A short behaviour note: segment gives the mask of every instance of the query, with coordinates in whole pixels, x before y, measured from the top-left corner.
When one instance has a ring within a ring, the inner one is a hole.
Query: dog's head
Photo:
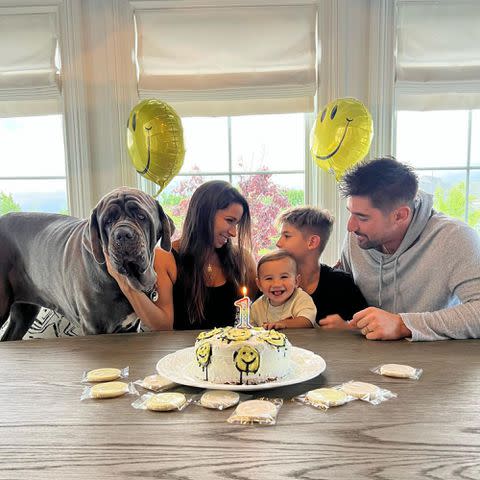
[[[156,277],[153,266],[153,252],[157,243],[161,238],[161,247],[166,250],[171,250],[171,236],[174,230],[173,222],[165,213],[159,203],[149,195],[137,189],[123,187],[114,190],[102,198],[92,212],[84,240],[84,244],[99,264],[105,262],[104,250],[109,256],[113,267],[121,274],[126,276],[131,286],[137,290],[148,291],[153,289],[156,281]]]

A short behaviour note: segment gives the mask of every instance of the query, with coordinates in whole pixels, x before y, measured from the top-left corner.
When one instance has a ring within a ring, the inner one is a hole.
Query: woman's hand
[[[114,278],[122,291],[124,292],[131,289],[130,285],[128,282],[127,277],[121,274],[115,269],[111,263],[109,256],[105,250],[104,252],[105,260],[108,273]]]
[[[112,265],[108,255],[104,250],[107,270],[110,275],[115,279],[123,293],[142,322],[152,330],[172,330],[173,326],[173,285],[176,280],[176,264],[172,253],[159,248],[155,249],[154,266],[157,276],[157,282],[156,287],[158,294],[158,298],[154,303],[144,292],[136,290],[130,286],[127,277],[119,273]]]

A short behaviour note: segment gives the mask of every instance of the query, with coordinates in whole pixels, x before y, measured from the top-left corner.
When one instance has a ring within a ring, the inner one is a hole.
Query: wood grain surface
[[[166,354],[192,345],[198,332],[163,332],[143,334],[127,334],[1,343],[0,348],[1,381],[0,386],[0,479],[7,479],[202,479],[349,479],[480,478],[480,344],[478,340],[413,343],[407,341],[371,342],[356,334],[315,330],[293,330],[286,332],[294,345],[314,351],[325,359],[328,367],[323,374],[308,382],[278,389],[253,392],[257,396],[282,397],[285,401],[274,427],[229,425],[226,421],[233,410],[214,411],[191,405],[181,412],[157,413],[132,409],[132,395],[114,399],[80,401],[82,371],[103,367],[130,367],[130,380],[134,381],[154,372],[157,361]],[[398,397],[376,406],[358,401],[324,412],[290,401],[291,397],[321,386],[332,386],[352,379],[374,383],[397,393]],[[372,374],[369,369],[383,363],[401,363],[424,369],[421,380],[395,379]],[[200,392],[186,387],[185,392]]]

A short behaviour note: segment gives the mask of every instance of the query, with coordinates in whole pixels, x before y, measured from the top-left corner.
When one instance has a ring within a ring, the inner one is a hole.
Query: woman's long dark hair
[[[232,282],[237,289],[248,283],[246,253],[251,251],[251,220],[249,206],[242,194],[226,181],[215,180],[204,183],[196,189],[191,198],[187,212],[179,244],[179,252],[181,271],[179,269],[179,279],[183,284],[185,291],[191,293],[191,301],[187,302],[187,312],[191,323],[200,325],[204,319],[204,306],[207,290],[205,278],[205,270],[208,260],[208,256],[214,243],[214,225],[216,212],[227,208],[232,204],[240,204],[243,208],[243,214],[238,224],[237,237],[237,245],[233,245],[230,238],[224,246],[216,250],[219,257],[222,270],[227,280]]]

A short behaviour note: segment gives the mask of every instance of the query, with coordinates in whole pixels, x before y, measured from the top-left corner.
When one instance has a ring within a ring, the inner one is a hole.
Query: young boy
[[[320,263],[320,257],[328,241],[334,222],[333,216],[326,210],[307,206],[290,209],[279,216],[278,221],[281,226],[281,235],[276,246],[287,251],[296,259],[300,276],[300,287],[312,297],[317,309],[316,322],[324,328],[348,328],[347,320],[351,320],[355,313],[367,307],[367,302],[349,274]]]
[[[251,321],[254,326],[262,326],[267,329],[306,328],[315,326],[316,308],[311,297],[298,287],[299,279],[296,261],[289,252],[278,250],[264,255],[259,261],[257,267],[257,285],[263,295],[253,303],[251,311]]]

